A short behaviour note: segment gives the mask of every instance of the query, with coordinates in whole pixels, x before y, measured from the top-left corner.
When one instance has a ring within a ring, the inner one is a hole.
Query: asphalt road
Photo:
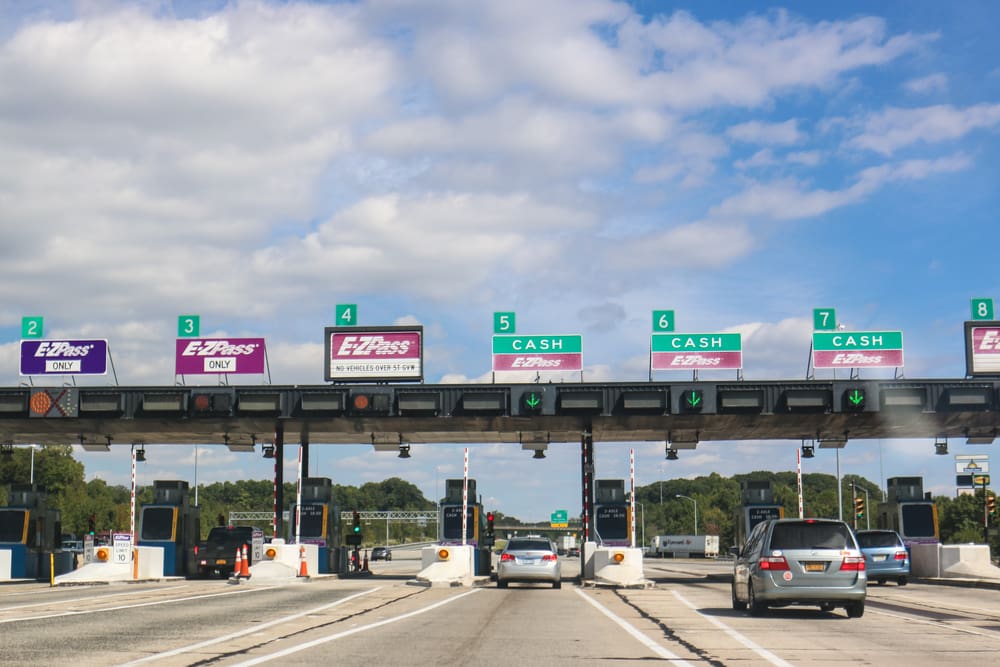
[[[656,585],[645,589],[583,588],[568,580],[559,591],[546,586],[516,585],[501,591],[493,585],[470,588],[427,588],[408,584],[419,563],[397,557],[391,563],[372,562],[372,576],[344,579],[330,577],[276,585],[249,582],[234,586],[223,581],[177,581],[49,588],[46,584],[27,583],[0,585],[0,663],[7,665],[197,665],[306,664],[371,665],[596,664],[655,660],[681,665],[813,665],[848,664],[929,666],[965,662],[991,664],[1000,647],[1000,596],[993,590],[923,584],[870,586],[865,617],[849,620],[841,609],[827,614],[812,608],[785,608],[757,619],[731,609],[729,585],[722,577],[726,564],[653,561],[645,569]],[[574,576],[578,561],[569,558],[563,573]]]

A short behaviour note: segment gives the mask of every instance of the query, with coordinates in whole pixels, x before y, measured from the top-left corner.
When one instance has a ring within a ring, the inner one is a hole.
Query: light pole
[[[35,451],[41,447],[36,444],[29,445],[31,450],[30,477],[30,483],[33,488],[34,486],[34,465]]]
[[[694,506],[694,535],[697,536],[698,534],[698,521],[697,502],[694,498],[684,495],[680,494],[676,494],[676,498],[684,498],[693,502]]]

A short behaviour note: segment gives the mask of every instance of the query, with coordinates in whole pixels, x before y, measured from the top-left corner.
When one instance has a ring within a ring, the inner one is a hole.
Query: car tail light
[[[546,554],[542,556],[542,561],[556,561],[557,559],[557,555],[555,554]]]
[[[843,560],[840,569],[842,571],[865,571],[865,560],[863,556],[846,556]]]
[[[900,551],[897,551],[895,554],[894,559],[898,561],[905,560],[908,558],[908,553],[904,550]]]
[[[199,552],[199,548],[197,544],[195,546],[194,544],[193,551],[194,555],[197,556]]]
[[[760,569],[762,570],[777,571],[790,570],[786,559],[782,556],[776,556],[774,557],[770,557],[762,558],[760,562]]]
[[[500,561],[503,562],[514,561],[515,557],[511,554],[507,553],[503,553],[500,557]]]

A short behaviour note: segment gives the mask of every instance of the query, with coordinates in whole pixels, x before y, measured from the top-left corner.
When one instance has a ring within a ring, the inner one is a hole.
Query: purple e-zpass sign
[[[218,339],[183,338],[176,340],[175,372],[179,375],[196,374],[253,374],[265,372],[265,340],[260,338]]]
[[[107,373],[107,340],[21,340],[20,375],[90,374],[102,375]]]

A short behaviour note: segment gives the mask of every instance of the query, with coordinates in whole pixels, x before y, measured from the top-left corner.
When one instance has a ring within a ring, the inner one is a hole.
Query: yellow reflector
[[[448,549],[443,549],[443,548],[438,551],[438,556],[440,560],[448,560],[450,553]]]
[[[622,552],[615,552],[613,556],[613,560],[617,563],[621,563],[625,558],[625,554]]]
[[[269,547],[265,552],[266,558],[272,560],[277,556],[277,551],[274,547]]]
[[[97,559],[101,561],[107,561],[109,558],[109,550],[105,548],[99,548],[96,553]]]

